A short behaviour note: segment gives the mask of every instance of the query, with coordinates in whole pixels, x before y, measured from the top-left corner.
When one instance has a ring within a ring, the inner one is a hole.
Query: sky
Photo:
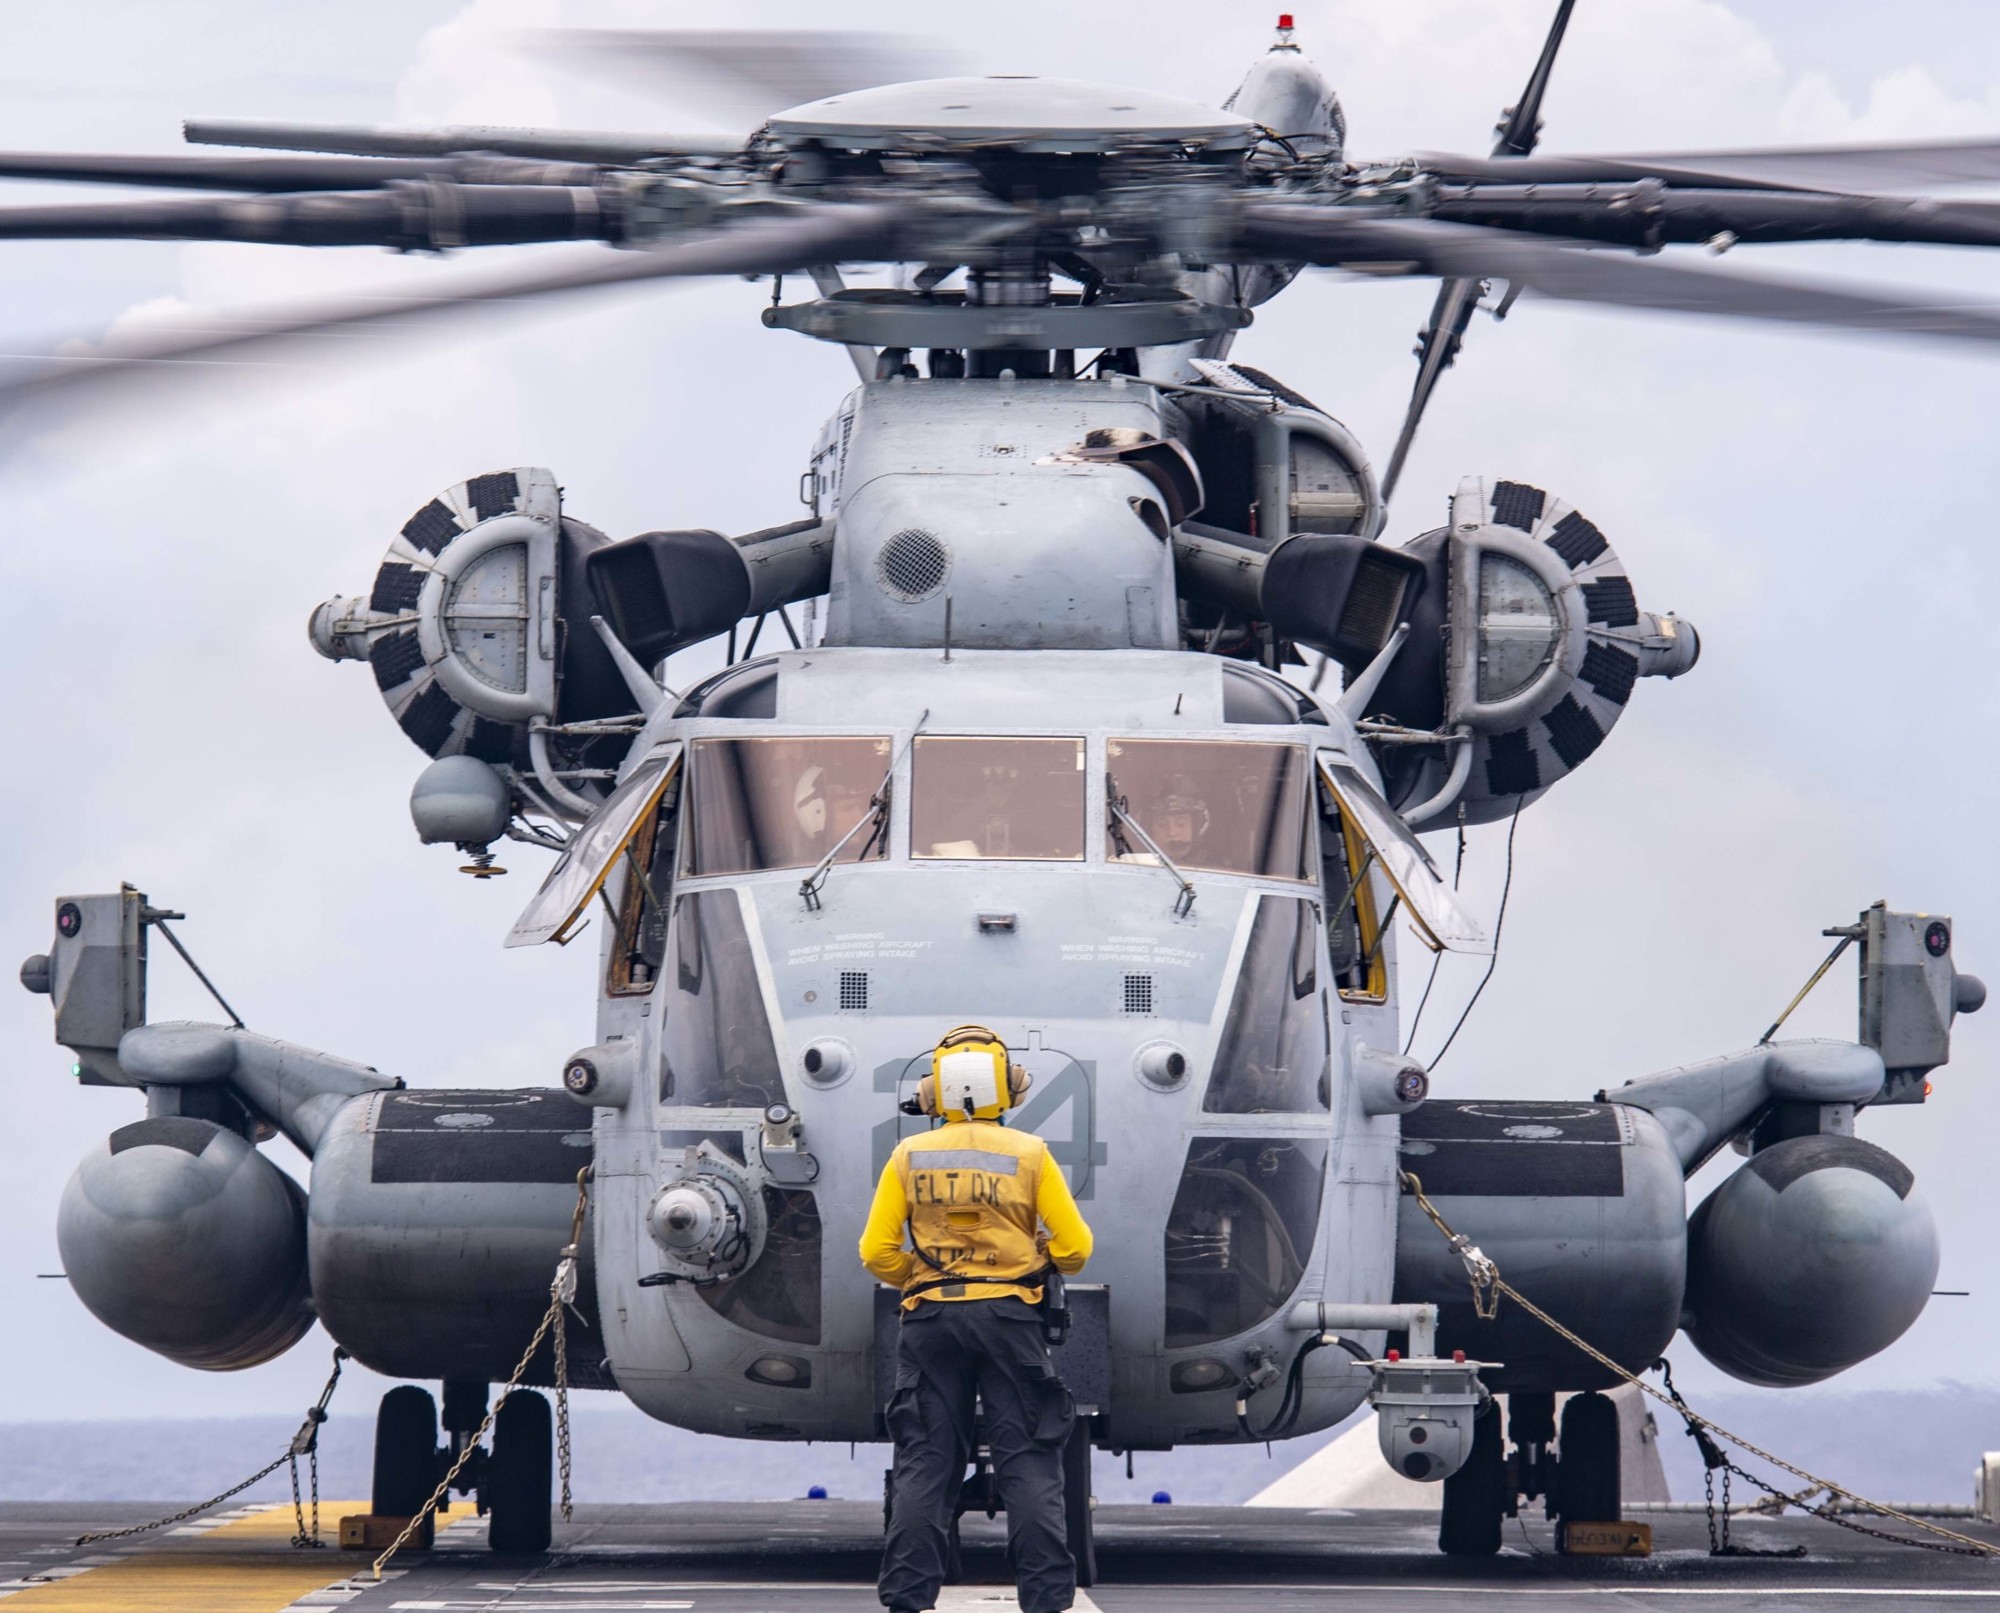
[[[317,659],[303,629],[320,599],[364,590],[394,530],[443,486],[507,465],[553,467],[573,513],[617,536],[676,525],[743,531],[787,520],[816,428],[853,382],[843,353],[758,327],[759,287],[627,290],[446,338],[365,343],[343,364],[256,365],[103,409],[63,408],[0,420],[1,723],[0,937],[18,958],[47,947],[53,897],[132,883],[189,916],[179,933],[253,1027],[431,1085],[547,1084],[592,1031],[593,950],[500,949],[539,872],[539,853],[510,847],[511,878],[477,884],[411,833],[405,799],[423,759],[389,720],[364,668]],[[1432,408],[1389,521],[1394,542],[1438,524],[1461,475],[1503,476],[1552,489],[1594,519],[1625,559],[1645,608],[1679,610],[1702,632],[1702,663],[1677,684],[1644,683],[1604,749],[1521,818],[1496,975],[1433,1081],[1438,1096],[1566,1097],[1751,1043],[1824,953],[1820,932],[1876,900],[1956,916],[1960,965],[2000,977],[2000,904],[1989,820],[1998,721],[1989,602],[2000,594],[1989,437],[2000,402],[2000,356],[1523,302],[1502,326],[1482,318]],[[845,6],[351,0],[341,7],[239,0],[17,0],[0,17],[0,148],[175,150],[183,114],[358,122],[690,126],[672,86],[598,83],[508,44],[509,31],[550,25],[859,26],[927,34],[972,69],[1112,79],[1219,103],[1270,37],[1263,9],[1165,0],[1084,7],[1033,0],[978,14],[876,0]],[[1546,104],[1548,152],[1973,135],[2000,127],[2000,11],[1968,1],[1582,0]],[[219,1378],[174,1367],[102,1329],[56,1281],[55,1204],[78,1158],[139,1111],[135,1094],[74,1087],[41,999],[0,987],[8,1123],[0,1149],[0,1420],[291,1410],[324,1376],[323,1334],[267,1367]],[[1342,89],[1355,154],[1485,149],[1547,26],[1544,0],[1343,0],[1296,6],[1300,38]],[[195,311],[349,286],[421,285],[454,266],[381,254],[158,243],[7,243],[0,358]],[[1861,1132],[1908,1160],[1943,1229],[1942,1298],[1899,1344],[1838,1382],[1888,1388],[2000,1374],[1964,1343],[2000,1326],[1982,1240],[2000,1207],[1987,1141],[2000,1127],[1997,1015],[1966,1021],[1930,1105],[1865,1117]],[[1262,312],[1235,351],[1327,406],[1387,458],[1432,287],[1311,276]],[[1946,249],[1766,248],[1763,260],[1861,278],[1990,292],[1993,262]],[[1853,975],[1844,963],[1792,1022],[1802,1034],[1852,1035]],[[1433,1052],[1476,984],[1478,964],[1447,962],[1414,1051]],[[1491,919],[1504,881],[1503,830],[1470,836],[1467,900]],[[194,985],[166,958],[154,966],[154,1017],[211,1017]],[[0,205],[55,200],[52,188],[8,185]],[[1728,1154],[1691,1186],[1691,1204],[1737,1161]],[[1685,1383],[1720,1383],[1683,1345]],[[690,651],[668,670],[677,683],[713,652]]]

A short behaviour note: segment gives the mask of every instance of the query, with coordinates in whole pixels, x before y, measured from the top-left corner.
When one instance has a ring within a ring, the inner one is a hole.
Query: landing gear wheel
[[[546,1552],[551,1542],[553,1443],[551,1410],[545,1397],[532,1391],[516,1391],[501,1404],[494,1418],[491,1454],[481,1486],[481,1496],[490,1514],[489,1545],[497,1553],[526,1554]]]
[[[1088,1421],[1078,1417],[1063,1451],[1063,1493],[1068,1547],[1076,1565],[1077,1585],[1083,1589],[1094,1585],[1097,1575],[1092,1498],[1092,1448]]]
[[[1474,1423],[1474,1441],[1464,1466],[1444,1480],[1438,1543],[1444,1554],[1459,1556],[1495,1555],[1501,1547],[1502,1523],[1507,1507],[1506,1474],[1500,1412],[1490,1403]]]
[[[440,1474],[438,1459],[438,1419],[435,1401],[429,1391],[414,1385],[402,1385],[387,1391],[380,1404],[376,1420],[370,1508],[375,1517],[412,1518],[422,1509],[435,1488]],[[433,1525],[428,1518],[408,1545],[425,1550],[433,1544]]]
[[[1574,1395],[1563,1407],[1558,1445],[1559,1462],[1557,1476],[1559,1531],[1571,1523],[1618,1522],[1622,1511],[1620,1435],[1617,1408],[1606,1395],[1594,1392]]]

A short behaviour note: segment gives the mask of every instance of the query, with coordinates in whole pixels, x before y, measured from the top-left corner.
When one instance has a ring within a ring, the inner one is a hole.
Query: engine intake
[[[578,721],[630,713],[635,704],[609,653],[588,624],[591,597],[584,575],[585,559],[608,542],[602,533],[562,513],[560,490],[549,470],[523,467],[470,478],[435,497],[406,522],[379,569],[367,599],[336,597],[316,608],[308,624],[312,645],[327,658],[368,660],[390,711],[409,738],[431,757],[469,755],[496,765],[524,761],[526,733],[536,721]]]

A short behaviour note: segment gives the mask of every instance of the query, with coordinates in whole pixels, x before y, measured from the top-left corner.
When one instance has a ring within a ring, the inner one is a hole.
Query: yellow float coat
[[[921,1299],[951,1300],[1020,1297],[1034,1304],[1042,1297],[1040,1284],[1022,1281],[1050,1265],[1066,1275],[1082,1270],[1094,1243],[1061,1172],[1040,1137],[985,1121],[952,1121],[899,1143],[880,1178],[859,1248],[861,1263],[879,1279],[906,1291],[905,1310]],[[909,1295],[909,1289],[948,1277],[962,1281]],[[1048,1229],[1045,1245],[1038,1237],[1038,1226]]]

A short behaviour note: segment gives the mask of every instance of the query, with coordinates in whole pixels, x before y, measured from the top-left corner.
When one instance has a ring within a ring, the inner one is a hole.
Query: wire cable
[[[1336,1333],[1322,1332],[1311,1335],[1302,1342],[1294,1356],[1287,1373],[1279,1407],[1269,1422],[1260,1430],[1253,1428],[1248,1419],[1248,1394],[1240,1394],[1235,1408],[1239,1431],[1251,1442],[1263,1442],[1288,1436],[1303,1409],[1303,1368],[1307,1356],[1320,1347],[1335,1345],[1345,1350],[1365,1367],[1373,1367],[1371,1357],[1356,1342]]]
[[[1433,952],[1433,959],[1425,987],[1412,1019],[1409,1032],[1402,1051],[1407,1057],[1413,1044],[1429,999],[1438,977],[1443,952],[1441,948]],[[1455,893],[1459,890],[1466,850],[1464,807],[1460,805],[1453,887]]]
[[[1511,818],[1506,844],[1505,871],[1501,896],[1495,922],[1493,951],[1486,970],[1466,1005],[1452,1031],[1438,1051],[1428,1062],[1427,1067],[1433,1071],[1461,1031],[1497,967],[1514,866],[1515,833],[1525,796],[1519,796]]]

